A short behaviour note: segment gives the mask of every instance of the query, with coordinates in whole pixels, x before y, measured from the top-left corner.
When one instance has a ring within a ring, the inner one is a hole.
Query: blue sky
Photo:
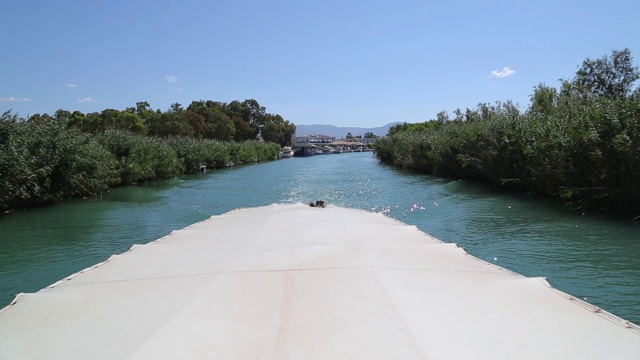
[[[38,113],[53,113],[59,109],[88,113],[109,108],[121,110],[147,100],[153,109],[167,110],[173,102],[186,106],[193,100],[229,101],[255,99],[270,112],[298,124],[328,124],[340,126],[374,127],[397,121],[413,123],[435,118],[438,111],[474,107],[479,103],[511,100],[526,109],[533,87],[541,83],[557,87],[559,79],[570,79],[585,58],[600,58],[613,50],[630,49],[637,66],[640,62],[640,2],[636,0],[572,1],[426,1],[408,0],[380,1],[292,1],[178,1],[2,0],[0,4],[2,44],[0,55],[0,113],[9,110],[24,117]]]

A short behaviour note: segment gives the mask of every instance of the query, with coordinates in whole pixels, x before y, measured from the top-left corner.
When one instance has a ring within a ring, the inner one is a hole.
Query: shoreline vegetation
[[[597,210],[608,213],[630,215],[637,221],[640,213],[640,87],[633,87],[640,75],[629,50],[625,49],[595,60],[586,59],[571,80],[562,80],[559,89],[539,83],[534,89],[529,107],[523,111],[511,102],[481,103],[475,109],[455,110],[453,119],[444,111],[437,114],[438,118],[417,124],[400,124],[391,128],[387,137],[377,140],[374,145],[377,156],[382,162],[418,172],[456,179],[467,179],[487,183],[499,188],[532,194],[560,201],[572,208]]]
[[[522,110],[510,101],[478,104],[474,109],[455,110],[452,118],[443,110],[432,120],[415,124],[398,124],[390,129],[387,137],[378,139],[374,144],[376,155],[382,162],[418,172],[456,179],[466,179],[483,182],[499,188],[532,194],[559,201],[575,209],[593,209],[607,213],[631,215],[640,220],[640,89],[634,86],[640,75],[629,50],[625,49],[595,60],[586,58],[572,80],[561,80],[558,89],[542,83],[535,87],[528,108]],[[210,169],[277,159],[281,147],[290,146],[297,127],[278,114],[269,114],[255,99],[240,102],[194,101],[185,109],[176,102],[166,111],[152,110],[146,101],[124,110],[107,109],[89,114],[59,110],[52,116],[36,114],[26,119],[7,111],[0,116],[0,213],[53,204],[69,198],[96,196],[110,188],[172,178],[184,174],[197,173],[203,165]]]
[[[138,102],[135,108],[128,108],[123,111],[107,109],[99,113],[84,114],[78,111],[58,110],[53,116],[37,114],[24,119],[8,111],[0,115],[0,213],[53,204],[69,198],[97,196],[110,188],[172,178],[185,174],[198,173],[203,165],[210,169],[239,164],[247,164],[278,159],[281,147],[288,144],[295,132],[295,125],[277,115],[270,114],[254,100],[227,103],[208,101],[193,101],[186,110],[179,104],[173,104],[168,111],[152,110],[147,102]],[[259,134],[263,141],[256,140]]]

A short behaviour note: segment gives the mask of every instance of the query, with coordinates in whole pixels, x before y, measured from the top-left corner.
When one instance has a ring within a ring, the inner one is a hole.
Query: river
[[[508,194],[465,181],[453,181],[405,172],[382,164],[369,153],[351,153],[287,159],[247,166],[230,168],[151,184],[114,189],[99,198],[72,200],[50,207],[7,214],[0,217],[0,307],[7,305],[18,292],[34,292],[78,271],[129,249],[132,244],[149,242],[191,224],[239,207],[251,207],[279,203],[308,202],[322,199],[328,204],[380,212],[412,225],[446,242],[457,243],[475,256],[530,277],[546,277],[553,286],[640,325],[640,226],[629,221],[608,218],[594,214],[577,214],[550,202],[521,195]]]

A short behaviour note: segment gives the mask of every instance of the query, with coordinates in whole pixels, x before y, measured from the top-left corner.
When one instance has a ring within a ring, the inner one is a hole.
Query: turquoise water
[[[273,162],[209,172],[205,174],[140,186],[115,189],[97,199],[73,200],[51,207],[0,216],[0,306],[8,304],[18,292],[34,292],[62,278],[130,248],[132,244],[149,242],[195,222],[240,207],[250,207],[279,203],[308,202],[321,199],[330,204],[379,212],[413,225],[443,241],[457,243],[475,256],[528,276],[546,276],[552,285],[636,323],[640,321],[640,226],[627,221],[604,218],[593,214],[576,214],[549,202],[494,191],[483,186],[463,181],[451,181],[401,171],[381,164],[369,152],[286,159]]]

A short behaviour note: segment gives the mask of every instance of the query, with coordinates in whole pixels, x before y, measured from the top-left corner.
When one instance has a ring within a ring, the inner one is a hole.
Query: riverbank
[[[534,88],[530,105],[524,108],[510,101],[478,104],[475,108],[457,109],[452,118],[444,111],[437,114],[436,119],[416,124],[401,124],[390,128],[390,136],[378,140],[374,145],[379,158],[386,163],[424,173],[455,179],[465,179],[483,182],[492,186],[532,194],[559,201],[574,209],[596,210],[607,213],[626,214],[628,219],[640,219],[640,169],[637,165],[640,148],[640,88],[633,85],[640,77],[637,67],[633,66],[630,50],[626,49],[596,60],[585,60],[572,80],[562,80],[558,89],[542,84]]]
[[[97,134],[86,134],[68,126],[65,121],[42,120],[38,122],[26,122],[4,113],[0,119],[0,140],[3,144],[0,148],[0,215],[7,212],[56,204],[67,199],[97,196],[116,187],[174,178],[181,175],[196,173],[205,167],[210,169],[226,167],[230,164],[252,164],[257,162],[276,160],[279,154],[279,144],[254,141],[247,141],[240,143],[174,136],[169,138],[149,137],[124,131],[106,130]]]

